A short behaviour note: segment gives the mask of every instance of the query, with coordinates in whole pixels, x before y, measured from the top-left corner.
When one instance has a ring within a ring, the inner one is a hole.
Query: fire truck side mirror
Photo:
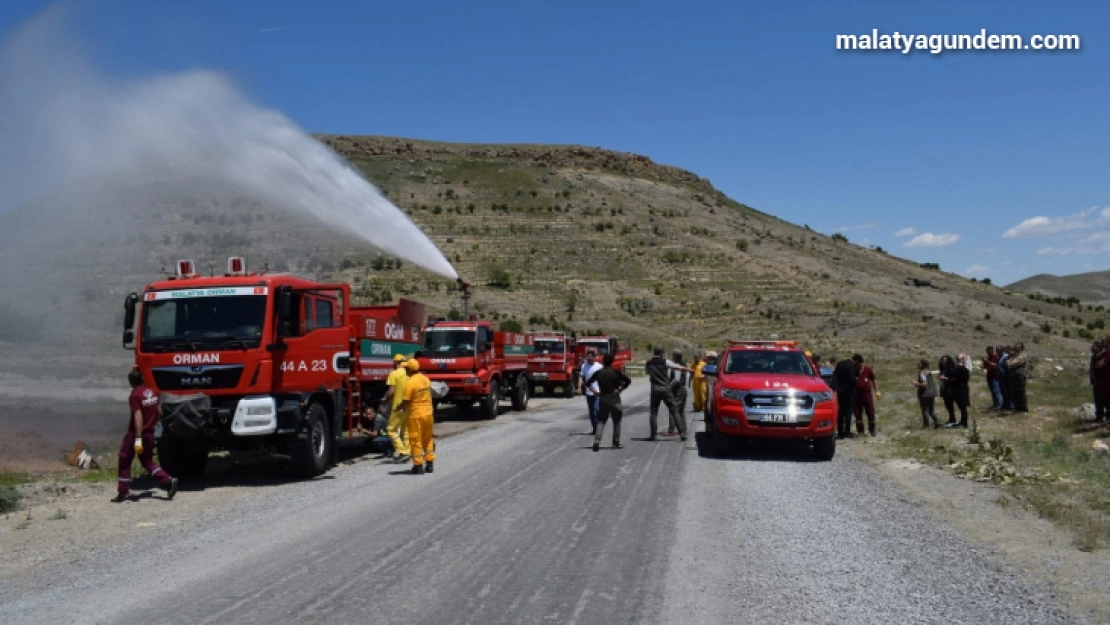
[[[135,321],[137,304],[139,300],[137,293],[132,292],[125,299],[124,307],[125,313],[123,327],[124,330],[122,340],[123,346],[126,350],[134,347],[134,333],[133,328]]]

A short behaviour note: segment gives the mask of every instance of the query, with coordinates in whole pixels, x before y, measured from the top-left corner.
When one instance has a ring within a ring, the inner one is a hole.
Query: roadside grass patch
[[[982,370],[972,375],[970,416],[974,429],[923,429],[915,389],[909,384],[916,371],[915,360],[881,362],[875,366],[885,398],[879,405],[881,427],[887,434],[874,449],[883,457],[909,458],[953,471],[962,478],[994,483],[1003,489],[998,503],[1007,507],[1020,505],[1070,531],[1077,549],[1089,551],[1110,546],[1110,455],[1092,452],[1093,441],[1110,438],[1110,430],[1080,417],[1079,406],[1092,400],[1085,376],[1057,372],[1048,362],[1039,367],[1027,384],[1030,414],[1002,414],[984,409],[991,405]],[[941,423],[949,419],[940,397],[935,410]]]
[[[22,499],[22,495],[17,487],[23,484],[29,483],[33,481],[33,477],[27,473],[8,471],[0,471],[0,513],[9,513],[18,509]]]

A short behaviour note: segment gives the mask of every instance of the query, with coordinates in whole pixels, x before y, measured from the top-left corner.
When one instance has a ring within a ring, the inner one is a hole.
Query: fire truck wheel
[[[575,394],[575,388],[572,382],[569,381],[563,384],[563,394],[564,398],[572,398]]]
[[[321,474],[326,470],[328,459],[331,454],[331,439],[329,435],[327,423],[328,419],[327,412],[323,406],[317,403],[310,406],[307,413],[304,430],[298,434],[294,444],[293,457],[293,467],[295,472],[302,477],[314,477]]]
[[[208,457],[208,450],[204,448],[188,448],[180,442],[168,436],[164,436],[157,440],[158,459],[160,465],[168,473],[174,477],[186,480],[195,480],[203,477]]]
[[[500,389],[497,381],[495,380],[490,382],[490,389],[489,394],[482,405],[482,415],[488,419],[496,419],[500,402]]]
[[[521,378],[516,385],[517,387],[512,397],[512,406],[514,410],[521,411],[526,411],[528,402],[530,395],[530,385],[527,380]]]
[[[813,450],[815,458],[822,461],[828,461],[833,459],[836,449],[836,435],[814,439],[814,445]]]

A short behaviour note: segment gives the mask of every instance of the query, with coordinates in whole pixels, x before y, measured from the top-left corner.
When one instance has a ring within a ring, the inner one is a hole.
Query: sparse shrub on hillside
[[[991,280],[988,276],[987,278],[983,278],[981,281],[982,283],[987,285],[991,285]]]
[[[1040,330],[1044,333],[1049,333],[1052,331],[1052,327],[1050,323],[1046,321],[1040,326]]]
[[[988,313],[986,313],[984,317],[984,320],[989,320],[991,319],[991,315]]]
[[[512,284],[512,278],[508,271],[501,267],[497,266],[491,266],[486,269],[486,274],[488,281],[487,286],[506,289],[510,288]]]
[[[1062,332],[1062,336],[1065,338],[1070,338],[1070,332],[1068,329],[1064,329]]]
[[[523,326],[517,319],[507,319],[499,323],[499,329],[503,331],[514,332],[523,332]]]
[[[985,329],[981,324],[977,324],[974,329],[979,332],[985,332]]]
[[[572,291],[572,292],[568,294],[566,298],[566,302],[567,312],[575,312],[576,307],[578,299],[578,294]]]
[[[447,314],[447,319],[453,321],[457,321],[461,319],[461,313],[456,306],[452,305]]]
[[[849,242],[847,237],[841,233],[838,232],[831,235],[831,239],[838,242],[847,243]]]

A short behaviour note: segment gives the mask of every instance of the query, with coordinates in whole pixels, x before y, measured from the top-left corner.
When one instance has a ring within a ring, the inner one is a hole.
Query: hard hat
[[[405,362],[404,367],[410,372],[415,372],[419,371],[420,366],[416,359],[410,359]]]
[[[401,362],[405,360],[405,357],[401,354],[396,354],[393,359],[394,362]]]

